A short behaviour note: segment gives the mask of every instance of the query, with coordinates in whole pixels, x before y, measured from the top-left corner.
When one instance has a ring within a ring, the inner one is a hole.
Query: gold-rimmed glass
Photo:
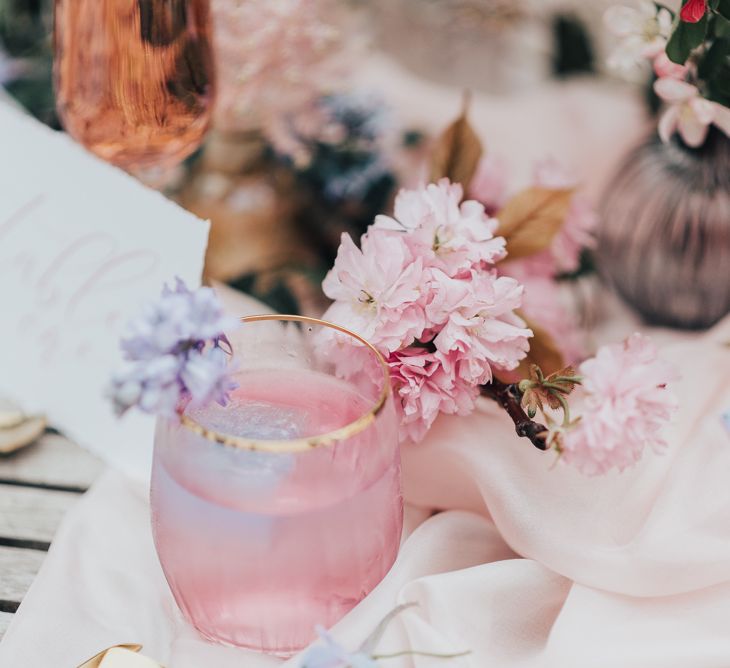
[[[238,386],[229,405],[186,409],[179,423],[159,420],[156,436],[151,495],[154,540],[162,566],[180,610],[203,635],[216,641],[282,655],[294,653],[313,640],[315,624],[332,626],[380,581],[395,560],[403,523],[397,424],[386,363],[377,351],[359,336],[329,322],[297,316],[266,315],[243,318],[241,328],[230,334]],[[359,372],[343,380],[342,368],[356,363]]]

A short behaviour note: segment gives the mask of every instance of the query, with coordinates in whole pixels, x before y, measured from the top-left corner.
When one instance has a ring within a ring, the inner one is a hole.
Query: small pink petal
[[[704,142],[709,129],[709,123],[704,122],[703,118],[698,117],[690,108],[689,112],[680,113],[678,130],[680,134],[687,145],[694,148],[701,146]]]
[[[713,106],[713,124],[719,128],[724,134],[730,137],[730,109],[718,103],[710,102]]]
[[[663,49],[654,59],[653,66],[655,74],[660,78],[669,78],[683,80],[687,72],[687,67],[684,65],[680,65],[671,61]]]
[[[679,106],[671,106],[664,112],[659,121],[658,128],[659,136],[664,143],[669,143],[673,134],[676,132],[678,126],[680,111]]]
[[[693,99],[689,100],[688,104],[692,112],[701,123],[708,125],[712,123],[715,115],[715,110],[712,102],[700,97],[698,97]]]
[[[699,95],[698,89],[694,86],[688,83],[672,78],[660,78],[654,84],[654,89],[657,95],[663,100],[670,103],[681,103]]]

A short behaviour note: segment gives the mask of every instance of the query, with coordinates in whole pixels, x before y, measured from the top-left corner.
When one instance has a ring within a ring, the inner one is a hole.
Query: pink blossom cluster
[[[549,334],[559,347],[566,361],[573,363],[585,355],[575,316],[563,303],[560,289],[555,280],[560,274],[573,272],[578,269],[582,250],[596,245],[593,233],[597,223],[597,216],[588,199],[577,192],[573,197],[564,223],[549,248],[530,257],[502,263],[499,268],[501,274],[516,278],[526,289],[521,311],[525,316]],[[488,211],[496,214],[508,199],[506,169],[499,159],[491,156],[482,160],[469,190],[469,194],[485,206]],[[575,188],[576,180],[556,161],[549,159],[537,163],[534,169],[532,186],[548,189]]]
[[[563,460],[589,475],[602,474],[612,469],[622,470],[638,461],[646,447],[659,451],[666,446],[661,432],[677,407],[677,398],[666,386],[677,377],[673,367],[659,358],[657,351],[650,339],[637,333],[620,343],[601,347],[595,357],[584,361],[579,367],[585,396],[580,419],[568,427],[551,426],[551,437],[556,437]]]
[[[301,149],[290,124],[295,123],[299,132],[306,128],[311,132],[326,121],[315,103],[321,95],[332,90],[342,79],[344,68],[344,41],[336,24],[331,18],[334,12],[332,0],[213,0],[211,7],[216,30],[215,48],[219,90],[216,108],[216,124],[222,129],[235,131],[261,129],[280,152],[296,156]]]
[[[323,284],[324,292],[334,301],[324,317],[356,332],[374,344],[387,359],[402,421],[402,438],[417,441],[423,437],[439,413],[466,415],[473,409],[480,385],[491,381],[495,369],[513,370],[526,355],[532,333],[514,311],[521,306],[523,289],[516,279],[498,274],[494,264],[505,257],[505,239],[494,236],[498,221],[488,217],[481,203],[462,200],[463,188],[445,179],[418,189],[401,191],[396,199],[393,217],[379,215],[358,246],[345,234],[334,265]],[[341,369],[351,364],[350,353],[344,350]]]
[[[714,100],[706,99],[698,86],[687,80],[694,78],[692,72],[697,66],[689,60],[683,65],[671,61],[666,51],[670,35],[673,29],[671,12],[660,4],[646,0],[640,0],[635,6],[617,5],[609,8],[604,17],[607,27],[618,40],[617,48],[609,60],[609,66],[625,73],[639,68],[648,61],[652,63],[654,71],[658,78],[654,85],[655,93],[667,105],[658,127],[660,137],[666,144],[676,132],[689,147],[699,147],[704,143],[711,125],[716,127],[730,137],[730,109]],[[689,0],[682,5],[680,16],[682,22],[697,23],[704,18],[708,10],[707,0]]]

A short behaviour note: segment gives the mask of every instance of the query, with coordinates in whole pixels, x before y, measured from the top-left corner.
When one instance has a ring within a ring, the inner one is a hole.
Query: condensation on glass
[[[186,406],[179,423],[161,419],[156,432],[151,490],[152,530],[160,562],[180,611],[207,639],[288,657],[315,639],[315,625],[333,626],[381,581],[396,558],[402,529],[403,507],[397,419],[386,364],[377,352],[357,336],[331,324],[302,317],[270,315],[246,318],[240,329],[230,333],[237,385],[226,405]]]

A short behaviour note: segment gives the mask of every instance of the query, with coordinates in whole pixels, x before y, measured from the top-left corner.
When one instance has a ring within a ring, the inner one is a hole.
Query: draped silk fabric
[[[394,621],[378,647],[379,654],[407,649],[447,653],[470,649],[472,654],[437,665],[511,668],[616,668],[727,667],[730,663],[730,440],[719,417],[730,405],[730,318],[706,334],[692,337],[662,336],[662,354],[677,364],[683,379],[676,389],[682,404],[669,435],[669,448],[662,454],[647,452],[635,469],[589,479],[515,437],[510,420],[486,401],[471,418],[442,418],[424,443],[403,449],[407,509],[404,541],[396,564],[378,588],[333,628],[333,635],[348,648],[355,649],[389,610],[403,602],[418,602]],[[180,617],[160,570],[151,540],[146,491],[112,470],[103,476],[63,522],[43,567],[0,646],[0,665],[40,668],[74,666],[109,645],[134,642],[144,645],[143,653],[170,668],[299,666],[299,657],[283,660],[204,642]],[[391,667],[436,665],[435,659],[406,657],[382,662]]]

